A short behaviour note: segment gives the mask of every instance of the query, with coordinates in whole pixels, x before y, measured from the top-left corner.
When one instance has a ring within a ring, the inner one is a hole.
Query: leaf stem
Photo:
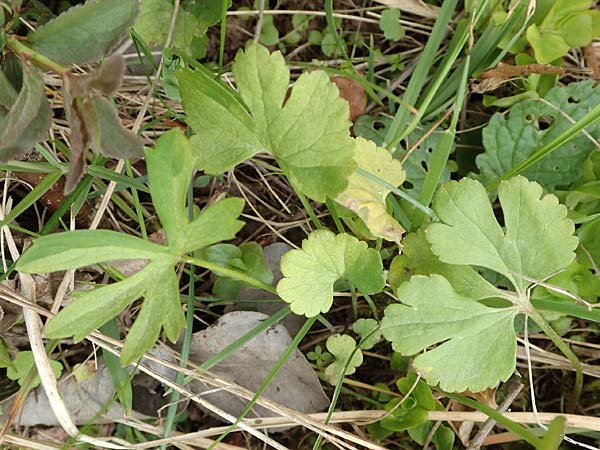
[[[13,35],[6,36],[6,44],[14,53],[39,65],[63,77],[70,72],[69,68],[59,64],[36,51],[21,42]]]
[[[248,284],[252,286],[269,292],[278,296],[276,289],[272,286],[239,271],[218,265],[209,261],[192,257],[183,257],[180,261],[200,267],[202,267],[222,276],[226,276],[231,278]]]
[[[571,349],[537,311],[532,308],[528,313],[528,314],[532,319],[552,341],[563,354],[564,354],[574,367],[576,373],[574,390],[567,406],[567,412],[572,413],[576,408],[579,402],[581,396],[583,385],[583,375],[581,363]]]

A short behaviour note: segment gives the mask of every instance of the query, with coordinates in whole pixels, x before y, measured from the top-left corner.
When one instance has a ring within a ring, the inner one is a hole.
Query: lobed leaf
[[[281,271],[283,275],[277,286],[277,291],[281,298],[290,304],[293,312],[312,317],[329,310],[333,302],[333,287],[335,282],[342,278],[346,279],[364,294],[371,294],[381,291],[386,283],[381,258],[377,251],[368,248],[366,244],[347,234],[336,235],[327,230],[317,230],[309,235],[302,243],[302,249],[288,252],[281,258]]]
[[[433,203],[433,208],[442,223],[430,224],[426,230],[427,238],[432,245],[432,250],[443,263],[486,267],[503,275],[521,292],[531,283],[520,276],[541,280],[569,265],[575,256],[574,250],[577,246],[577,238],[573,236],[574,225],[567,217],[567,209],[558,203],[558,199],[552,194],[542,196],[542,188],[537,184],[519,176],[501,183],[497,191],[504,216],[505,232],[497,222],[485,189],[479,182],[467,178],[447,183],[440,188]]]
[[[394,350],[406,355],[413,355],[435,344],[440,344],[435,348],[417,356],[413,364],[429,383],[451,392],[468,390],[478,392],[507,380],[513,373],[516,363],[516,336],[514,328],[514,319],[519,312],[517,307],[503,308],[491,308],[456,293],[448,281],[440,275],[422,276],[416,275],[398,288],[397,297],[403,304],[394,304],[387,307],[381,325],[384,336],[391,341]]]
[[[390,190],[380,184],[366,178],[359,173],[355,172],[348,177],[348,187],[336,197],[336,201],[345,207],[355,212],[365,223],[374,236],[399,243],[405,230],[387,211],[386,198]],[[391,154],[385,149],[378,147],[371,141],[358,137],[355,141],[355,154],[354,158],[359,168],[372,174],[393,186],[399,186],[405,180],[405,173],[400,162],[392,158]]]
[[[333,362],[325,369],[325,377],[333,386],[340,382],[340,377],[353,374],[363,361],[363,355],[360,349],[356,350],[356,341],[350,336],[346,335],[334,334],[327,339],[326,345],[327,349],[335,358]]]
[[[148,259],[155,260],[169,258],[167,248],[129,235],[108,230],[78,230],[70,232],[53,234],[37,238],[19,259],[16,266],[17,270],[26,273],[45,273],[71,269],[107,261],[119,259]]]
[[[72,7],[57,17],[38,29],[28,37],[28,42],[31,47],[45,56],[61,64],[82,64],[100,60],[105,55],[126,36],[133,24],[138,13],[138,0],[88,0],[85,4]]]

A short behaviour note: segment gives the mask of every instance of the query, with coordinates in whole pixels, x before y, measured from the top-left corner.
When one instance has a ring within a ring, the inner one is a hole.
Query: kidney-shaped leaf
[[[302,242],[302,249],[293,250],[282,256],[281,263],[281,270],[283,277],[277,285],[277,291],[281,298],[290,304],[293,312],[312,317],[329,310],[333,301],[334,283],[341,278],[346,279],[362,292],[369,295],[378,292],[386,285],[381,258],[377,251],[368,248],[366,244],[347,234],[336,235],[327,230],[317,230]]]
[[[426,230],[427,238],[432,245],[432,250],[444,263],[483,266],[495,271],[507,277],[518,291],[523,291],[530,283],[519,275],[540,280],[568,266],[575,257],[574,251],[577,246],[573,222],[567,218],[567,209],[558,203],[557,197],[550,194],[542,196],[542,188],[536,183],[519,176],[501,183],[498,192],[505,223],[505,231],[497,221],[485,189],[479,182],[466,178],[457,182],[451,181],[440,188],[433,203],[433,208],[442,222],[431,224]]]
[[[4,81],[0,87],[4,91],[1,97],[1,105],[8,110],[4,118],[0,120],[0,162],[5,162],[31,149],[45,137],[51,122],[52,112],[44,93],[43,82],[38,70],[27,64],[23,64],[23,82],[21,90],[12,104],[8,105],[9,101],[14,97],[14,92],[7,79],[2,75]]]
[[[80,64],[98,61],[126,36],[135,21],[138,11],[138,0],[88,0],[85,4],[76,6],[71,8],[35,31],[28,39],[29,46],[51,59],[62,64]]]
[[[347,188],[336,197],[336,201],[357,214],[365,223],[374,236],[399,243],[405,230],[386,210],[386,198],[391,190],[365,177],[356,171],[349,176]],[[359,137],[356,141],[354,158],[359,168],[394,186],[399,186],[405,180],[405,173],[400,162],[392,158],[391,154],[385,149],[377,147],[375,143]]]
[[[54,234],[37,238],[32,245],[21,257],[17,262],[17,270],[27,273],[45,273],[76,268],[107,261],[121,259],[162,259],[167,258],[167,248],[129,235],[108,230],[78,230],[71,232]]]
[[[393,304],[387,307],[381,325],[382,331],[395,350],[405,355],[413,355],[435,344],[441,344],[435,348],[417,356],[413,364],[431,385],[439,384],[442,389],[449,391],[480,391],[497,385],[511,376],[516,366],[516,337],[513,321],[518,312],[518,307],[502,308],[491,308],[456,293],[448,281],[440,275],[415,276],[398,289],[397,295],[402,304]]]

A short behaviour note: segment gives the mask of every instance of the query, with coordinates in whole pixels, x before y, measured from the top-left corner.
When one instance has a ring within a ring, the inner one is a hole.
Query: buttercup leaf
[[[126,36],[133,24],[138,13],[138,0],[88,0],[85,4],[72,7],[62,14],[36,30],[27,40],[30,46],[47,57],[61,64],[82,64],[97,61],[105,55]]]
[[[380,184],[370,180],[355,171],[348,179],[348,187],[335,198],[337,202],[356,213],[365,223],[374,236],[399,243],[404,230],[398,222],[387,212],[385,200],[390,190]],[[393,186],[399,186],[405,180],[405,173],[400,162],[392,158],[391,154],[387,150],[378,147],[371,141],[361,138],[356,138],[354,158],[360,168],[374,175]]]
[[[281,270],[283,277],[277,285],[277,291],[281,298],[289,303],[293,312],[311,317],[329,310],[333,301],[333,287],[335,282],[342,278],[346,279],[362,292],[368,294],[379,292],[384,287],[385,281],[381,259],[376,251],[368,248],[366,244],[347,234],[336,235],[327,230],[317,230],[302,242],[302,250],[293,250],[285,254],[281,260]]]
[[[430,384],[437,385],[448,391],[469,391],[477,392],[497,385],[511,376],[516,366],[516,337],[513,321],[519,311],[517,307],[503,308],[491,308],[456,293],[446,279],[438,275],[428,277],[416,275],[398,289],[397,296],[402,303],[387,306],[381,325],[384,336],[391,341],[394,350],[406,355],[413,355],[435,344],[439,346],[415,357],[413,364]]]
[[[374,319],[359,319],[354,323],[352,328],[354,332],[361,337],[360,348],[364,350],[369,350],[377,344],[381,338],[381,333],[378,322]]]
[[[571,220],[567,219],[567,211],[553,194],[542,196],[542,188],[537,184],[519,176],[500,183],[498,194],[504,215],[505,231],[497,222],[485,190],[479,182],[466,178],[458,182],[451,181],[440,188],[433,203],[433,208],[442,223],[431,224],[426,230],[427,238],[432,245],[432,251],[444,263],[486,267],[505,276],[519,292],[523,292],[531,283],[520,276],[541,280],[569,265],[575,256],[574,250],[577,246],[577,238],[573,236],[574,226]]]
[[[15,99],[14,91],[6,78],[2,75],[4,81],[0,87],[7,90],[1,95],[2,105],[7,111],[5,116],[0,122],[0,162],[5,162],[31,149],[45,137],[50,126],[52,112],[45,95],[41,76],[38,70],[27,64],[23,64],[23,85]],[[9,104],[13,98],[13,103]]]
[[[336,359],[325,369],[325,378],[333,385],[338,384],[340,376],[344,376],[353,374],[363,361],[363,356],[361,351],[356,349],[356,342],[351,336],[336,334],[328,338],[326,344],[327,349]]]

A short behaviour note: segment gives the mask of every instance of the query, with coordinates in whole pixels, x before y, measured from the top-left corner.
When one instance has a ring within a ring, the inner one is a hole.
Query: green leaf
[[[186,225],[183,229],[182,234],[185,238],[182,244],[180,251],[185,253],[205,247],[221,241],[232,239],[243,226],[244,222],[237,220],[243,209],[245,204],[243,199],[237,198],[226,198],[206,208],[191,222]]]
[[[257,45],[248,45],[246,50],[237,54],[232,69],[242,99],[248,107],[252,115],[262,142],[270,148],[269,126],[274,122],[282,107],[285,99],[290,79],[290,74],[285,64],[285,60],[279,51],[271,53],[264,47]]]
[[[188,141],[180,129],[168,131],[157,140],[155,148],[146,150],[146,162],[148,169],[149,184],[153,204],[161,222],[171,248],[179,248],[183,246],[183,241],[187,239],[184,228],[189,222],[185,211],[187,194],[192,173],[194,169],[194,163]]]
[[[478,300],[489,298],[498,297],[500,293],[497,288],[482,277],[473,267],[465,265],[453,265],[442,262],[431,250],[431,246],[425,237],[425,233],[422,229],[416,232],[406,235],[403,241],[403,253],[393,258],[389,271],[389,284],[395,292],[402,283],[409,280],[412,275],[425,275],[438,274],[444,276],[450,283],[455,291],[460,295]]]
[[[291,304],[292,312],[312,317],[329,310],[333,301],[333,287],[335,282],[342,278],[346,279],[364,294],[373,294],[382,290],[385,283],[381,259],[377,251],[368,248],[366,244],[347,234],[335,235],[327,230],[317,230],[309,235],[302,243],[302,249],[289,251],[281,258],[281,270],[283,277],[277,285],[277,291],[281,298]]]
[[[12,365],[12,360],[8,351],[6,344],[2,338],[0,338],[0,368],[4,368],[11,367]],[[1,318],[3,316],[1,315],[0,315]]]
[[[22,386],[30,371],[35,368],[35,363],[33,353],[30,351],[20,351],[12,362],[12,366],[8,366],[6,375],[9,379],[16,380]],[[56,378],[59,378],[62,372],[62,365],[60,362],[53,360],[49,360],[50,366]],[[41,381],[37,375],[29,387],[32,388],[39,386]]]
[[[405,32],[405,28],[399,23],[400,15],[400,10],[395,8],[391,9],[386,9],[382,11],[381,16],[379,22],[379,28],[383,31],[385,38],[394,41],[398,41],[404,38]]]
[[[398,380],[396,384],[401,393],[407,397],[403,399],[395,398],[386,404],[385,409],[391,412],[379,422],[383,428],[393,431],[399,432],[416,427],[425,423],[427,419],[429,411],[436,409],[436,403],[433,397],[430,387],[422,380],[417,380],[417,375],[410,371],[407,376]]]
[[[356,166],[352,158],[353,150],[353,142],[349,135],[348,103],[340,98],[337,87],[331,82],[325,72],[319,70],[301,75],[283,109],[273,124],[270,134],[274,152],[280,165],[293,185],[314,200],[323,202],[328,196],[333,198],[347,187],[347,179]]]
[[[276,45],[279,41],[279,32],[277,28],[274,23],[274,17],[271,15],[263,15],[263,24],[261,29],[260,38],[260,43],[266,46],[271,46]]]
[[[165,46],[170,27],[172,17],[174,10],[174,5],[168,0],[141,0],[140,13],[134,27],[136,33],[149,45]],[[172,47],[186,50],[190,45],[194,36],[202,36],[207,30],[206,26],[203,26],[196,16],[184,8],[180,8],[178,14],[173,36]],[[206,3],[215,3],[211,1]]]
[[[343,377],[353,374],[363,361],[363,356],[361,351],[356,349],[356,341],[350,336],[346,335],[334,334],[327,339],[326,345],[327,349],[335,358],[333,362],[325,369],[325,377],[332,385],[336,385]]]
[[[391,341],[394,350],[406,355],[417,354],[431,345],[442,343],[435,348],[417,356],[413,364],[430,384],[437,385],[447,391],[480,391],[497,385],[511,376],[516,366],[516,337],[513,320],[518,313],[517,307],[503,308],[491,308],[456,293],[446,279],[438,275],[427,277],[416,275],[398,289],[397,296],[403,304],[394,304],[387,307],[381,325],[384,336]]]
[[[107,261],[119,259],[150,259],[154,260],[168,258],[168,248],[128,235],[108,230],[80,230],[71,232],[54,234],[37,238],[17,262],[17,270],[27,273],[45,273],[76,268]]]
[[[531,283],[520,276],[541,280],[568,266],[575,257],[574,250],[577,246],[577,238],[573,236],[574,228],[572,221],[566,218],[567,210],[554,195],[542,195],[542,188],[537,184],[519,176],[501,183],[497,191],[504,217],[505,231],[497,222],[485,189],[479,182],[465,178],[458,182],[451,181],[440,188],[433,203],[433,208],[442,223],[431,224],[426,230],[427,238],[432,245],[432,251],[444,263],[486,267],[505,276],[519,292],[523,292]]]
[[[81,293],[75,295],[75,301],[63,309],[46,324],[45,331],[47,336],[52,339],[58,339],[73,336],[75,341],[80,341],[93,331],[100,327],[118,314],[128,305],[142,296],[149,286],[149,280],[153,280],[160,276],[165,269],[164,264],[154,262],[148,265],[143,269],[130,277],[118,282]]]
[[[98,61],[120,42],[128,33],[134,22],[138,12],[138,0],[89,0],[84,4],[73,7],[38,29],[28,37],[28,42],[31,47],[49,58],[61,64],[80,64]]]
[[[52,112],[45,95],[42,78],[38,70],[27,64],[23,64],[23,81],[21,90],[16,97],[14,90],[4,75],[0,75],[0,90],[4,91],[0,96],[0,110],[5,109],[6,113],[0,121],[0,162],[5,162],[30,150],[46,136],[51,123]]]
[[[379,324],[376,320],[372,319],[358,319],[352,326],[353,331],[361,337],[361,340],[359,346],[362,350],[368,350],[372,348],[380,341],[381,337],[381,332],[379,328]]]
[[[538,100],[526,100],[513,106],[507,118],[499,113],[495,114],[483,131],[483,141],[485,152],[477,157],[476,162],[485,178],[495,178],[507,172],[536,152],[542,145],[551,141],[570,127],[600,102],[600,88],[592,86],[594,81],[590,80],[552,89],[545,97],[545,103]],[[523,175],[549,189],[559,186],[567,186],[580,178],[586,158],[595,147],[588,137],[580,133],[547,156],[522,172]],[[585,129],[591,136],[600,136],[600,121]]]
[[[399,243],[405,230],[401,226],[387,211],[386,204],[386,198],[390,190],[384,186],[368,179],[355,171],[348,179],[348,187],[335,198],[337,202],[356,213],[364,222],[374,236]],[[359,168],[368,172],[394,186],[399,186],[405,180],[405,173],[400,162],[392,158],[391,154],[385,149],[377,147],[375,143],[361,138],[356,138],[354,158]]]
[[[256,127],[250,115],[242,103],[233,93],[230,89],[214,79],[213,75],[206,70],[199,70],[193,71],[185,69],[177,72],[183,106],[187,116],[187,121],[192,127],[195,134],[190,141],[201,169],[210,174],[218,174],[226,171],[263,150],[264,146],[257,137]]]
[[[151,286],[147,289],[141,310],[127,336],[121,355],[121,364],[127,365],[141,358],[144,353],[152,348],[159,336],[163,323],[170,340],[174,341],[178,338],[179,332],[185,325],[185,317],[179,299],[178,279],[173,269],[169,265],[162,268],[160,273],[155,280],[150,280]]]
[[[535,57],[537,61],[543,64],[549,64],[553,61],[565,55],[569,51],[569,46],[560,34],[552,32],[543,33],[536,24],[532,24],[526,31],[526,37],[534,51]]]
[[[294,186],[312,199],[323,202],[327,196],[333,198],[346,187],[348,177],[356,166],[352,159],[353,142],[349,135],[348,103],[339,98],[337,89],[324,72],[315,71],[301,75],[285,105],[281,109],[290,72],[278,51],[269,56],[262,47],[251,42],[236,58],[234,70],[241,96],[248,104],[250,113],[233,93],[204,69],[196,71],[185,70],[178,73],[184,109],[196,134],[191,140],[192,147],[196,153],[200,167],[209,173],[222,173],[263,150],[272,153]]]

